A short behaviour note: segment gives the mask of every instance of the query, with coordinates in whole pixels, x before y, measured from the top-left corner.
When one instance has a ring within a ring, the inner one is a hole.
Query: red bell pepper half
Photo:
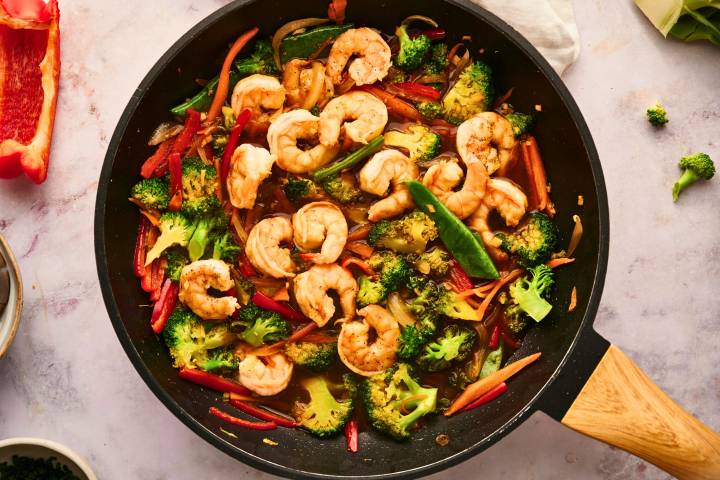
[[[57,0],[51,0],[46,4],[40,0],[0,0],[0,178],[14,178],[23,173],[36,184],[46,181],[58,90],[60,67],[60,53],[59,12]]]
[[[221,167],[221,179],[223,183],[225,182],[229,173],[230,161],[239,141],[240,136],[245,126],[251,118],[251,111],[248,109],[244,109],[237,118],[235,126],[233,127],[229,136],[227,145],[223,153]]]
[[[156,334],[161,334],[169,318],[177,303],[179,290],[179,286],[169,278],[166,278],[158,299],[153,308],[151,319],[151,327]]]
[[[179,377],[185,380],[211,389],[223,393],[237,393],[243,395],[249,395],[252,393],[247,388],[240,384],[229,379],[196,369],[183,368],[178,373]]]

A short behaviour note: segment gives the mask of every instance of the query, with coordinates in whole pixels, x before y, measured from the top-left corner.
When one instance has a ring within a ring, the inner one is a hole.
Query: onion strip
[[[311,71],[312,77],[310,87],[304,101],[301,106],[302,109],[308,110],[315,106],[320,98],[325,84],[325,70],[323,64],[317,61],[312,63],[312,67]]]
[[[278,29],[273,36],[272,40],[273,56],[276,65],[279,70],[282,70],[282,65],[280,61],[280,46],[283,39],[294,31],[304,28],[312,27],[324,24],[330,21],[328,18],[305,18],[291,21],[285,24]]]
[[[566,256],[570,258],[575,251],[582,237],[583,233],[583,226],[580,217],[577,215],[573,215],[573,220],[575,224],[572,232],[567,251]]]
[[[412,22],[416,21],[420,21],[429,25],[435,28],[438,28],[439,24],[431,18],[426,16],[420,15],[412,15],[405,18],[401,23],[401,25],[406,25]]]
[[[405,327],[415,324],[416,320],[398,293],[394,292],[388,296],[387,304],[389,310],[399,324]]]

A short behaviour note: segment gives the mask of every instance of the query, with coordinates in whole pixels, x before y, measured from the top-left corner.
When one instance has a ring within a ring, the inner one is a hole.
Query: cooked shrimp
[[[286,91],[286,106],[308,109],[316,105],[322,109],[334,95],[334,85],[326,74],[324,65],[317,61],[313,62],[295,58],[285,64],[283,72],[283,85]]]
[[[220,260],[209,259],[195,261],[185,266],[182,270],[180,278],[179,300],[200,317],[206,320],[221,320],[230,316],[239,306],[237,299],[231,296],[219,297],[212,297],[206,291],[211,287],[220,291],[227,291],[235,286],[231,277],[229,265]]]
[[[388,149],[376,153],[363,167],[359,173],[360,187],[363,191],[380,196],[385,196],[391,184],[393,192],[385,198],[374,203],[368,210],[368,219],[373,222],[398,215],[404,211],[414,207],[414,201],[403,181],[416,178],[419,174],[418,167],[411,160],[398,150]]]
[[[466,165],[479,161],[484,164],[489,175],[505,166],[512,159],[512,151],[515,144],[515,139],[511,124],[502,116],[493,112],[482,112],[463,122],[457,129],[456,146],[459,154]]]
[[[357,85],[371,84],[383,79],[388,73],[391,63],[391,49],[380,34],[369,28],[348,29],[337,38],[330,51],[326,67],[327,73],[335,86],[342,82],[341,76],[344,69],[351,57],[357,57],[351,61],[348,69],[349,75]]]
[[[423,184],[429,188],[448,208],[453,214],[462,219],[466,218],[479,208],[485,193],[488,178],[487,171],[481,162],[470,163],[467,168],[467,175],[461,189],[457,191],[452,190],[463,180],[464,174],[462,169],[457,163],[444,161],[429,167],[423,178]]]
[[[326,264],[335,262],[342,252],[347,240],[348,232],[347,222],[340,208],[329,202],[312,202],[299,209],[292,217],[292,222],[294,233],[294,242],[300,248],[306,250],[321,248],[320,253],[310,254],[313,262],[319,264]]]
[[[338,353],[341,360],[351,371],[364,376],[371,376],[381,373],[393,365],[396,359],[396,354],[400,332],[399,324],[389,312],[378,305],[370,305],[356,312],[359,316],[364,317],[363,321],[351,321],[343,324],[338,339]],[[370,342],[370,329],[374,329],[375,335],[374,341]]]
[[[332,298],[327,294],[328,290],[336,290],[343,313],[342,321],[351,321],[355,314],[355,300],[358,287],[354,278],[349,271],[336,264],[327,264],[325,265],[315,265],[305,272],[298,275],[294,280],[294,296],[302,312],[321,327],[325,325],[335,313],[335,306]]]
[[[319,144],[305,150],[298,147],[298,140],[316,140],[318,133],[319,119],[307,110],[297,109],[282,114],[273,121],[268,130],[267,138],[271,153],[279,167],[291,173],[305,173],[316,169],[331,161],[339,150],[339,146],[329,147]]]
[[[253,120],[260,122],[265,122],[269,120],[279,113],[283,106],[285,99],[285,89],[275,77],[258,74],[254,74],[240,80],[234,87],[231,99],[231,105],[234,113],[237,117],[244,109],[250,109],[253,114]]]
[[[259,357],[248,353],[239,365],[239,380],[241,384],[255,393],[262,396],[269,396],[277,394],[284,390],[288,385],[291,379],[293,371],[293,363],[282,353],[277,353],[271,356]]]
[[[352,91],[331,100],[320,114],[319,139],[323,145],[334,145],[338,143],[343,122],[346,136],[354,142],[364,144],[381,134],[388,120],[388,114],[386,105],[374,95],[360,91]]]
[[[499,260],[507,257],[500,249],[500,239],[495,236],[488,224],[488,218],[492,210],[496,210],[505,221],[506,225],[513,227],[517,225],[525,214],[528,206],[527,197],[519,187],[509,180],[501,178],[490,178],[487,183],[486,193],[480,206],[470,217],[468,221],[468,226],[480,233],[486,246],[490,249],[491,254]]]
[[[290,256],[290,250],[279,245],[292,240],[293,232],[291,221],[288,217],[277,216],[262,220],[253,227],[248,236],[245,252],[251,263],[259,270],[268,275],[276,278],[293,277],[296,267]]]
[[[258,187],[271,174],[273,162],[269,151],[264,148],[242,143],[233,153],[230,163],[230,170],[227,179],[227,185],[229,198],[233,206],[240,209],[249,209],[253,207],[256,199]]]

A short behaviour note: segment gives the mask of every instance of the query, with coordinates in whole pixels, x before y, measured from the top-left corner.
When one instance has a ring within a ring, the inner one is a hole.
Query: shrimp
[[[323,327],[335,313],[335,306],[332,298],[327,295],[327,291],[331,289],[337,292],[343,313],[342,321],[351,321],[355,314],[355,299],[358,288],[355,279],[349,271],[336,264],[327,264],[325,265],[315,265],[305,272],[298,275],[294,280],[294,296],[302,312],[308,317],[317,323],[319,327]]]
[[[463,122],[457,129],[456,143],[457,151],[467,166],[477,161],[484,163],[489,175],[504,167],[511,161],[513,148],[515,144],[515,137],[510,123],[502,116],[493,112],[482,112]]]
[[[414,201],[403,181],[417,178],[419,171],[415,163],[398,150],[388,149],[377,153],[365,164],[359,173],[360,187],[363,191],[380,196],[386,195],[391,183],[393,191],[388,197],[378,201],[371,205],[368,211],[368,219],[373,222],[398,215],[406,210],[414,207]]]
[[[282,114],[273,121],[268,130],[267,139],[271,153],[279,167],[289,172],[299,174],[315,170],[332,160],[339,150],[339,146],[329,147],[319,144],[305,150],[298,147],[298,140],[314,140],[318,134],[319,119],[307,110],[297,109]]]
[[[258,74],[254,74],[240,80],[234,87],[231,99],[231,106],[236,117],[245,109],[251,109],[253,116],[253,120],[260,122],[267,122],[279,113],[283,107],[286,93],[285,89],[275,77]]]
[[[489,227],[488,220],[491,211],[496,210],[505,221],[506,225],[514,227],[518,224],[526,212],[528,205],[526,196],[519,187],[509,180],[501,178],[492,178],[488,180],[486,193],[479,208],[471,215],[468,221],[468,226],[480,233],[486,246],[491,250],[491,254],[497,259],[506,259],[506,254],[499,249],[501,243]]]
[[[360,91],[352,91],[331,100],[320,114],[319,133],[319,139],[321,144],[328,146],[337,144],[339,139],[342,125],[347,120],[353,120],[344,124],[346,136],[354,142],[364,144],[381,134],[388,120],[388,114],[386,105],[374,95]]]
[[[273,161],[269,151],[264,148],[242,143],[233,153],[230,163],[230,170],[227,180],[227,187],[230,201],[234,207],[241,209],[249,209],[253,207],[256,199],[258,187],[271,174]]]
[[[273,355],[261,357],[248,353],[239,365],[239,380],[241,384],[255,393],[262,396],[269,396],[277,394],[285,389],[288,385],[291,379],[293,371],[293,363],[282,353],[277,353]]]
[[[295,244],[302,249],[307,250],[321,247],[320,253],[310,254],[313,262],[319,264],[327,264],[335,262],[342,252],[347,240],[348,232],[347,222],[341,210],[333,203],[320,201],[307,204],[298,210],[292,217]]]
[[[291,220],[286,217],[277,216],[262,220],[253,227],[249,234],[245,249],[245,252],[252,265],[264,273],[275,278],[293,277],[296,267],[291,258],[289,249],[280,247],[281,243],[291,241],[293,236]]]
[[[380,34],[369,28],[348,29],[336,38],[330,51],[326,66],[327,74],[336,86],[342,82],[342,73],[352,56],[357,56],[350,63],[348,70],[349,75],[357,85],[371,84],[383,79],[388,73],[391,65],[391,49]]]
[[[431,190],[448,208],[453,214],[462,219],[466,218],[479,208],[485,194],[488,177],[487,171],[481,162],[470,163],[467,168],[467,176],[461,189],[457,191],[452,191],[462,180],[464,176],[462,169],[457,163],[444,161],[429,167],[423,178],[423,184]]]
[[[341,360],[351,371],[364,376],[372,376],[383,372],[395,363],[400,333],[399,324],[388,311],[377,305],[370,305],[356,312],[359,316],[364,317],[363,321],[354,321],[343,324],[338,339],[338,353]],[[370,331],[371,327],[375,333],[375,340],[370,344]]]
[[[324,65],[319,61],[312,62],[298,58],[290,60],[284,67],[283,74],[283,85],[286,91],[286,106],[308,109],[316,105],[322,109],[334,95],[334,86],[330,78],[326,75]]]
[[[211,287],[220,291],[226,291],[234,287],[234,283],[231,277],[229,265],[220,260],[209,259],[196,261],[187,265],[182,269],[180,279],[179,300],[200,317],[206,320],[221,320],[230,316],[239,306],[237,299],[231,296],[219,297],[212,297],[206,291]]]

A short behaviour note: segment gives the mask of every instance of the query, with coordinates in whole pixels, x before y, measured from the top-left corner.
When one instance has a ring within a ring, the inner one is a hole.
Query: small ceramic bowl
[[[29,438],[20,437],[0,440],[0,463],[5,462],[10,462],[13,455],[24,456],[35,458],[44,458],[55,457],[57,462],[68,467],[72,473],[82,480],[97,480],[97,478],[88,464],[77,454],[67,447],[55,442],[38,438]]]
[[[0,235],[0,358],[2,358],[9,348],[15,336],[20,322],[22,309],[22,282],[18,265],[12,252],[8,244],[2,235]]]

